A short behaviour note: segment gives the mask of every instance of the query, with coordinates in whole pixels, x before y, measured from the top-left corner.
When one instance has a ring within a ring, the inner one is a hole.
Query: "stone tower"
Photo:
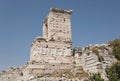
[[[71,54],[72,43],[71,38],[71,18],[70,20],[72,12],[71,10],[66,11],[68,10],[64,10],[53,8],[52,9],[51,7],[50,12],[46,18],[43,25],[43,36],[41,37],[36,37],[36,38],[33,42],[31,46],[31,56],[30,60],[33,61],[33,60],[36,61],[40,61],[41,59],[41,55],[56,56],[62,55],[66,56],[70,56]]]
[[[71,10],[64,10],[55,8],[51,8],[50,11],[50,12],[46,18],[43,25],[43,35],[35,38],[31,45],[31,51],[29,64],[26,68],[24,74],[26,77],[29,74],[36,75],[41,74],[39,75],[48,74],[58,71],[60,72],[64,70],[70,70],[74,67],[73,64],[73,59],[74,61],[72,54],[72,49],[71,32],[71,19],[70,19],[72,12]]]

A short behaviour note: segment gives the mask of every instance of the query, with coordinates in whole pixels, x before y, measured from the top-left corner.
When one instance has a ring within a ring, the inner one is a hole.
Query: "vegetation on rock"
[[[119,62],[114,64],[110,67],[108,68],[106,68],[106,70],[107,76],[109,80],[110,81],[120,81],[120,63]]]
[[[114,40],[109,42],[109,46],[112,47],[113,50],[112,53],[118,61],[119,59],[120,61],[120,39],[116,39]]]
[[[102,79],[100,73],[97,73],[90,75],[89,80],[92,81],[104,81],[104,79]]]
[[[116,39],[112,41],[111,41],[108,43],[111,48],[113,49],[112,52],[112,53],[118,61],[118,62],[114,64],[110,67],[106,68],[106,73],[109,80],[110,81],[120,81],[120,61],[119,63],[120,57],[120,39]]]

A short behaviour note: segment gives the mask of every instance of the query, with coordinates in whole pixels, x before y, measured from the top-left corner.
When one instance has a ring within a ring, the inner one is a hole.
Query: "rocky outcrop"
[[[107,79],[105,71],[106,68],[111,66],[113,63],[117,62],[116,58],[112,55],[112,48],[108,46],[110,45],[106,44],[97,44],[95,45],[90,45],[83,48],[82,47],[82,51],[80,52],[83,52],[78,55],[80,55],[78,59],[78,56],[76,59],[78,64],[83,67],[85,71],[89,74],[94,73],[100,73],[102,78],[103,78],[107,81]]]
[[[33,61],[34,62],[28,62],[24,67],[18,68],[13,67],[8,70],[4,71],[0,74],[0,81],[30,81],[46,81],[44,80],[51,81],[70,81],[68,80],[77,81],[85,81],[82,79],[87,79],[89,75],[89,74],[94,73],[100,73],[102,77],[103,78],[107,81],[106,73],[105,72],[105,68],[110,66],[117,61],[113,55],[111,54],[112,50],[107,44],[98,44],[96,45],[92,45],[84,47],[85,48],[81,48],[75,47],[77,48],[72,49],[72,53],[73,65],[71,66],[75,67],[70,69],[72,70],[67,69],[67,68],[71,68],[68,66],[67,65],[66,70],[65,69],[60,71],[59,70],[60,68],[57,69],[57,66],[53,66],[49,70],[45,71],[48,73],[43,72],[42,75],[37,72],[35,73],[37,74],[24,74],[28,72],[29,71],[26,68],[30,67],[33,68],[29,70],[30,71],[32,72],[32,69],[36,68],[38,68],[43,67],[41,63]],[[61,67],[65,67],[65,64],[57,64],[60,65]],[[51,69],[55,67],[56,67],[57,71]],[[50,68],[50,66],[51,65],[47,64],[48,68]],[[27,80],[26,79],[27,76]]]
[[[17,68],[15,67],[11,67],[10,69],[3,71],[2,72],[0,75],[0,81],[16,81],[18,79],[16,78],[21,78],[23,75],[22,69],[18,67]]]

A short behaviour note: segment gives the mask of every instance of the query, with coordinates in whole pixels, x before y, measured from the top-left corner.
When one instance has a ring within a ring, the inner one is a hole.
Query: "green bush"
[[[113,50],[112,53],[118,61],[119,59],[120,61],[120,39],[116,39],[114,40],[109,42],[109,46],[112,47]]]
[[[94,73],[96,74],[91,74],[89,78],[90,81],[104,81],[104,79],[102,79],[100,74],[98,73]]]
[[[110,81],[120,81],[120,63],[116,63],[111,66],[112,67],[106,68],[106,73],[109,80]]]

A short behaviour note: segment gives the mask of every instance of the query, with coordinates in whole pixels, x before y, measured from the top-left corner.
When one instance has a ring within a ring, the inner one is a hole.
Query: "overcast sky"
[[[24,65],[28,60],[29,62],[30,52],[30,47],[31,43],[36,36],[40,36],[42,33],[43,22],[48,13],[50,8],[53,7],[64,9],[68,10],[71,9],[73,10],[72,19],[71,17],[72,23],[72,36],[73,46],[78,46],[83,47],[90,44],[98,44],[105,43],[108,41],[118,38],[120,38],[120,0],[0,0],[0,71],[4,69],[6,69],[12,66],[20,66]]]

